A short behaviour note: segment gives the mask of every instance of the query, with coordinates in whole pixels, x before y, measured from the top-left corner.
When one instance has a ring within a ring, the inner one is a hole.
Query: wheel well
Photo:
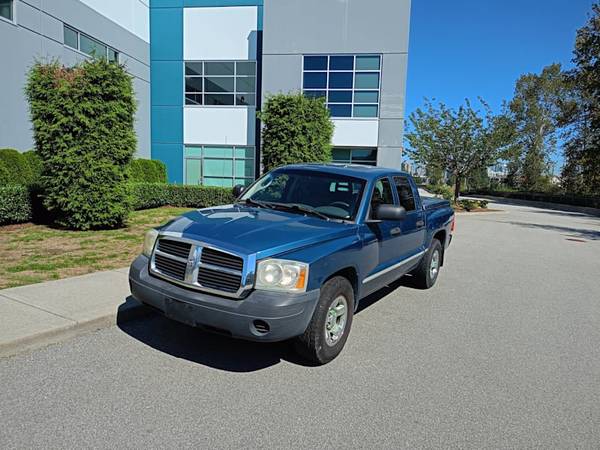
[[[434,234],[433,239],[437,239],[441,244],[442,249],[441,254],[441,265],[445,264],[444,263],[445,244],[446,242],[446,232],[445,230],[441,230]]]
[[[329,276],[324,282],[324,283],[333,278],[337,276],[341,276],[347,279],[351,284],[354,292],[355,298],[355,303],[358,304],[357,294],[358,296],[358,276],[355,268],[351,267],[347,267],[336,272]]]

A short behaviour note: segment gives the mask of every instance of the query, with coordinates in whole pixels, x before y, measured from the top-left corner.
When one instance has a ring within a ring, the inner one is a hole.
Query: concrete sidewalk
[[[131,297],[128,282],[128,268],[99,272],[71,278],[8,289],[0,290],[0,357],[11,356],[22,352],[65,340],[71,337],[115,324],[117,320],[124,321],[144,314],[148,311]]]

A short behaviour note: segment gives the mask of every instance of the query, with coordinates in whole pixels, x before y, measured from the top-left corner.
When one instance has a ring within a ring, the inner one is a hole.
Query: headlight
[[[309,266],[305,263],[294,261],[275,259],[268,259],[259,262],[257,267],[256,288],[266,290],[289,291],[301,292],[306,290],[308,278],[308,272]]]
[[[145,235],[143,247],[143,254],[149,257],[151,256],[154,246],[158,236],[158,231],[154,229],[150,229]]]

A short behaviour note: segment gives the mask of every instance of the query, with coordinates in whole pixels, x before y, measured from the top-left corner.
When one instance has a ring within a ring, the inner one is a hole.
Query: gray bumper
[[[281,341],[300,335],[305,331],[312,316],[320,294],[319,290],[296,294],[261,291],[254,290],[244,299],[232,299],[182,288],[150,275],[148,271],[148,258],[141,255],[131,265],[129,275],[131,293],[135,299],[163,313],[168,317],[186,324],[229,335],[236,338],[259,341]],[[264,333],[264,326],[257,329],[254,321],[261,321],[267,324],[269,331]]]

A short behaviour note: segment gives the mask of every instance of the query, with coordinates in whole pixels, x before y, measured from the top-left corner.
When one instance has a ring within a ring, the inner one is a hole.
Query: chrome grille
[[[205,291],[230,297],[240,297],[252,287],[253,273],[244,272],[245,260],[243,256],[219,250],[196,241],[170,236],[160,236],[150,262],[150,271],[155,275],[180,285],[201,291]]]
[[[176,256],[187,260],[192,245],[190,243],[165,239],[160,239],[158,242],[157,249],[161,252],[166,253],[170,255]]]
[[[213,266],[223,267],[229,269],[239,271],[241,272],[243,268],[243,259],[239,257],[210,248],[203,248],[201,256],[201,264],[209,264]]]
[[[200,285],[214,289],[222,290],[228,292],[235,292],[240,288],[241,280],[241,272],[238,276],[230,273],[226,273],[201,266],[199,267],[197,280]]]
[[[177,280],[184,281],[186,272],[187,263],[169,258],[160,254],[154,254],[154,260],[155,268],[162,273]]]

